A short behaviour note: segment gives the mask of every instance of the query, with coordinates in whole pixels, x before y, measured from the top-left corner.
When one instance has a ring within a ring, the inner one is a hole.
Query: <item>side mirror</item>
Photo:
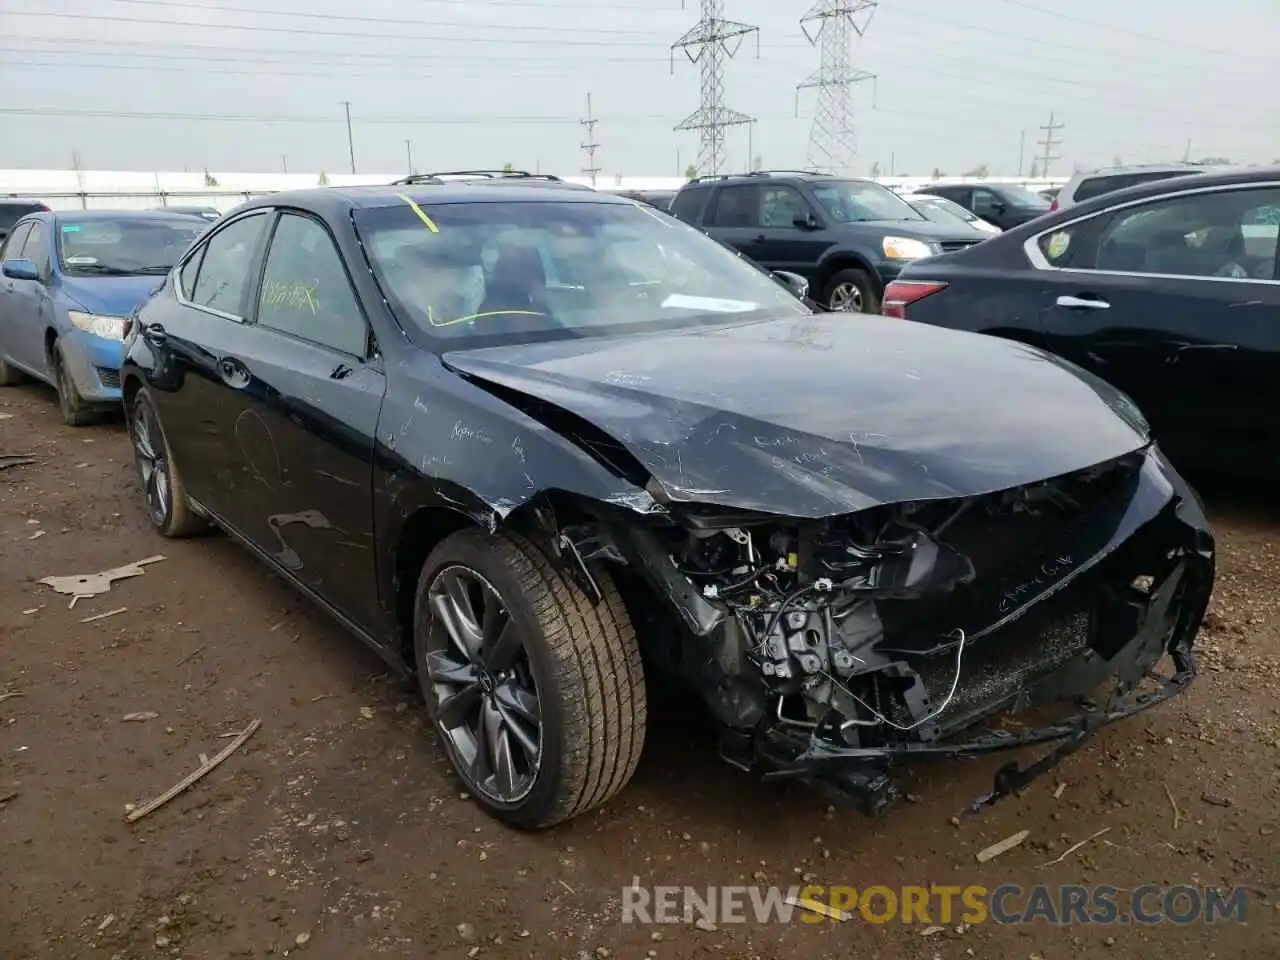
[[[793,225],[798,228],[804,230],[817,230],[819,225],[815,217],[810,213],[808,216],[795,218],[793,221]]]
[[[1001,201],[997,201],[992,204],[992,210],[998,214],[1004,214],[1008,210],[1007,204]]]
[[[809,283],[807,279],[798,274],[787,271],[774,271],[771,275],[798,298],[803,300],[807,298],[809,289]]]
[[[3,276],[10,279],[36,281],[40,279],[39,270],[34,262],[24,259],[5,260],[1,268]]]

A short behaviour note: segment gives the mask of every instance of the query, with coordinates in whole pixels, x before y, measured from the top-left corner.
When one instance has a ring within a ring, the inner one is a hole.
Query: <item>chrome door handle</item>
[[[1106,309],[1110,308],[1109,302],[1099,299],[1089,299],[1066,295],[1058,297],[1056,301],[1057,306],[1073,309]]]

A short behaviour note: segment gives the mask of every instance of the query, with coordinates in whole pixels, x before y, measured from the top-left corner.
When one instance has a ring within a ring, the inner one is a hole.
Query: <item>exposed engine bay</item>
[[[697,508],[672,511],[671,522],[611,533],[621,557],[672,605],[642,645],[647,656],[662,660],[697,687],[721,727],[722,753],[739,767],[767,766],[770,776],[799,776],[855,799],[868,811],[877,811],[896,796],[888,773],[893,763],[909,756],[961,756],[1038,743],[1059,743],[1058,759],[1096,727],[1175,695],[1195,677],[1191,645],[1213,583],[1213,543],[1197,499],[1151,448],[1067,476],[979,497],[894,504],[812,522]],[[988,800],[1017,787],[1024,772],[1008,766]],[[1022,719],[1041,708],[1057,711],[1051,718]]]

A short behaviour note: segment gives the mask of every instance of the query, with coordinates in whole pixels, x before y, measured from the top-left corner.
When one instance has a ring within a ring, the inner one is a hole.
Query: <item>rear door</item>
[[[758,262],[761,251],[762,231],[759,225],[760,219],[761,196],[759,184],[744,183],[724,185],[715,190],[705,214],[704,223],[707,232],[716,239]]]
[[[1264,184],[1194,189],[1105,211],[1037,238],[1034,245],[1045,268],[1044,324],[1051,348],[1129,393],[1150,420],[1157,438],[1175,458],[1189,465],[1248,471],[1280,468],[1275,411],[1280,400],[1280,270],[1277,265],[1277,233],[1269,224],[1280,221],[1280,185]]]
[[[374,439],[386,382],[366,318],[339,250],[323,222],[298,211],[281,211],[275,221],[253,303],[251,322],[242,326],[220,362],[221,387],[230,408],[233,434],[244,457],[239,485],[254,489],[254,497],[236,503],[228,519],[244,535],[350,619],[367,628],[375,622],[377,589],[372,526],[372,463]]]
[[[257,210],[222,224],[186,257],[172,281],[171,293],[151,300],[139,314],[140,329],[154,360],[148,384],[175,461],[182,467],[185,486],[191,496],[220,517],[228,518],[259,490],[243,481],[244,451],[236,439],[234,410],[222,382],[223,362],[240,341],[248,313],[249,298],[271,215],[269,210]]]
[[[0,277],[0,354],[16,360],[15,347],[20,336],[18,325],[18,281],[5,277]],[[5,239],[0,248],[0,261],[20,259],[22,248],[30,229],[30,223],[20,223]]]

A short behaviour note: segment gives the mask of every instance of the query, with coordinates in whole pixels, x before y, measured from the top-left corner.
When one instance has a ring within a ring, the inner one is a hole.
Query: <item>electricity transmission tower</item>
[[[820,0],[801,20],[802,29],[811,43],[820,48],[820,69],[797,86],[797,113],[800,90],[817,89],[817,101],[812,124],[806,162],[813,168],[833,172],[846,172],[851,167],[856,150],[853,121],[852,86],[875,78],[873,74],[851,68],[851,42],[853,35],[863,37],[877,6],[876,0]]]
[[[590,93],[587,93],[587,103],[586,118],[579,121],[587,132],[587,141],[581,144],[581,148],[585,151],[587,158],[587,165],[580,171],[591,179],[591,186],[595,187],[598,173],[600,169],[595,162],[595,154],[600,145],[595,140],[595,127],[598,122],[593,116],[592,107],[592,98]]]
[[[1051,111],[1048,123],[1039,127],[1045,134],[1045,138],[1037,142],[1043,149],[1040,176],[1045,177],[1049,176],[1049,168],[1051,161],[1061,159],[1060,155],[1053,153],[1053,149],[1061,144],[1061,139],[1054,137],[1055,131],[1062,129],[1064,125],[1061,121],[1055,123],[1055,114]]]
[[[698,109],[675,127],[676,131],[699,131],[700,147],[697,168],[699,174],[718,174],[725,159],[724,141],[727,128],[754,122],[754,118],[724,106],[724,63],[736,55],[745,37],[755,33],[759,55],[759,31],[756,26],[723,19],[724,0],[700,0],[701,19],[672,46],[672,69],[673,73],[675,50],[682,50],[691,61],[701,66],[701,103]]]

